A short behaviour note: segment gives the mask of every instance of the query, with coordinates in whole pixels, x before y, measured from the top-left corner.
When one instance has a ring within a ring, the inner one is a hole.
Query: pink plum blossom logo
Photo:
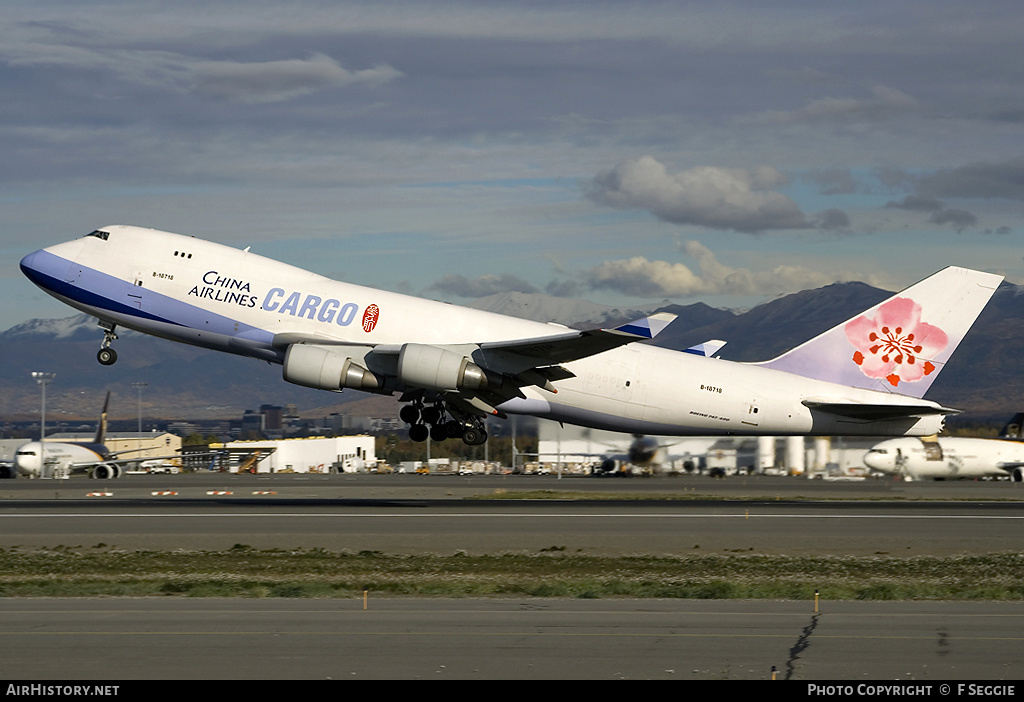
[[[856,350],[852,359],[866,376],[873,378],[885,378],[893,387],[897,387],[900,381],[909,383],[918,381],[935,371],[934,364],[921,358],[933,358],[948,346],[948,335],[937,327],[921,321],[921,305],[908,298],[896,297],[880,306],[872,320],[862,315],[845,325],[846,336]]]

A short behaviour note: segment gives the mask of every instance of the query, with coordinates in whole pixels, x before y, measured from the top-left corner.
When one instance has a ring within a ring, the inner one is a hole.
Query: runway
[[[483,554],[556,548],[596,555],[660,554],[673,555],[718,552],[875,555],[939,555],[1019,550],[1024,517],[1024,490],[1008,482],[955,484],[831,483],[793,478],[611,480],[588,478],[558,480],[553,476],[411,476],[407,475],[263,476],[133,476],[115,481],[10,481],[0,486],[0,547],[88,547],[100,542],[117,548],[220,550],[240,544],[257,548],[316,548],[394,553]],[[525,493],[547,499],[499,499],[512,493]],[[637,500],[641,494],[653,497],[676,496],[681,500]],[[555,499],[561,491],[592,499]]]
[[[818,612],[809,601],[573,600],[538,598],[438,599],[373,597],[364,609],[361,600],[75,599],[0,599],[0,659],[15,678],[36,680],[271,679],[750,679],[833,680],[994,680],[1019,678],[1017,663],[1024,648],[1024,602],[822,602]],[[201,476],[133,476],[117,481],[6,481],[0,485],[0,546],[7,552],[36,548],[108,546],[129,549],[224,549],[240,543],[257,548],[317,548],[395,553],[491,553],[559,548],[591,554],[785,553],[789,554],[914,555],[1019,551],[1024,492],[1009,483],[829,483],[792,478],[562,479],[551,476]],[[551,498],[564,490],[590,499],[487,499],[525,492]],[[638,493],[686,500],[636,501]]]

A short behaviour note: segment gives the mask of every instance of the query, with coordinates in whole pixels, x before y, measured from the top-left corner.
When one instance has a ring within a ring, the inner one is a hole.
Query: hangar
[[[878,440],[870,437],[678,437],[638,436],[590,429],[541,420],[539,424],[538,462],[562,467],[568,472],[588,472],[596,467],[607,466],[606,470],[618,470],[621,465],[631,465],[656,472],[675,473],[706,472],[724,475],[764,472],[812,477],[855,477],[867,475],[869,470],[863,464],[863,455]]]
[[[223,450],[224,455],[212,468],[232,472],[271,473],[332,473],[364,471],[376,466],[375,441],[373,436],[359,435],[324,438],[302,438],[277,440],[237,441],[220,444],[211,444],[209,448],[213,450]]]
[[[166,432],[152,431],[154,432],[106,432],[103,443],[110,452],[116,454],[124,454],[118,457],[136,459],[142,462],[163,459],[180,453],[182,446],[182,438],[176,435]],[[80,433],[59,433],[46,436],[46,441],[75,442],[93,442],[95,433],[78,432]],[[23,444],[29,439],[22,439]]]

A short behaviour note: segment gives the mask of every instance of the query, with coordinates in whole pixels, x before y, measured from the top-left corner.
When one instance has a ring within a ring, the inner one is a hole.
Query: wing
[[[563,363],[591,356],[635,341],[652,339],[677,317],[667,313],[658,313],[649,317],[631,322],[612,329],[601,329],[586,331],[576,331],[530,339],[483,343],[479,345],[482,351],[512,354],[550,364]]]
[[[601,329],[585,331],[574,331],[536,338],[482,343],[479,348],[483,355],[503,359],[504,365],[532,367],[552,366],[592,356],[636,341],[653,339],[677,317],[668,313],[657,314],[610,329]]]
[[[406,393],[436,392],[468,414],[499,414],[493,406],[514,397],[524,397],[521,387],[536,386],[555,393],[554,382],[575,376],[562,364],[599,354],[630,343],[652,339],[675,319],[673,314],[657,313],[611,329],[569,331],[540,337],[464,344],[438,345],[415,343],[369,346],[345,344],[294,334],[276,335],[274,345],[288,346],[284,361],[284,378],[290,382],[315,388],[338,391],[345,387],[389,394],[395,391]]]

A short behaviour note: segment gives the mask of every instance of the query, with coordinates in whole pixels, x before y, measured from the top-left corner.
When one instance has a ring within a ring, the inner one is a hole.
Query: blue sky
[[[849,279],[898,290],[949,264],[976,267],[1024,283],[1024,65],[1019,58],[1024,9],[1018,2],[716,2],[287,2],[161,3],[11,0],[0,18],[0,150],[0,261],[0,330],[34,317],[62,317],[72,313],[22,278],[16,261],[32,250],[120,222],[211,238],[348,281],[459,303],[504,290],[544,292],[618,305],[650,305],[663,299],[744,308],[786,293]]]

